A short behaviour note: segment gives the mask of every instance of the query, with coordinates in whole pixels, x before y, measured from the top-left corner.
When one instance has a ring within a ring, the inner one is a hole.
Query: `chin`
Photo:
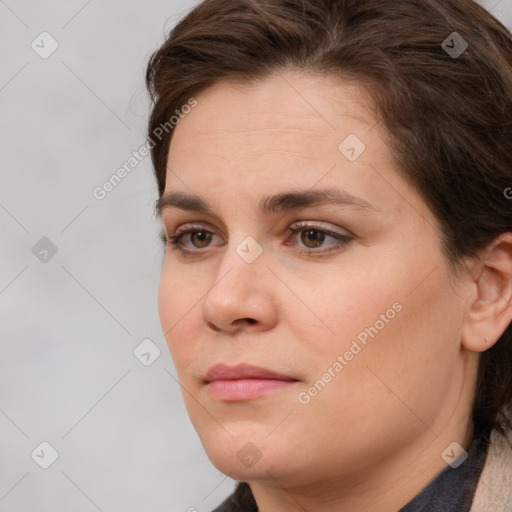
[[[233,480],[248,482],[255,480],[269,479],[269,473],[273,475],[272,467],[260,460],[254,467],[243,467],[240,462],[235,456],[228,459],[225,454],[219,454],[218,458],[213,457],[207,452],[210,461],[218,470]]]
[[[272,473],[274,468],[284,466],[278,461],[280,454],[276,453],[277,447],[270,436],[267,440],[268,430],[264,425],[254,425],[248,426],[246,422],[241,422],[237,429],[235,424],[226,424],[225,428],[231,435],[219,426],[207,426],[202,432],[198,431],[203,447],[210,461],[218,470],[234,479],[246,481],[247,479],[268,478],[268,472]]]

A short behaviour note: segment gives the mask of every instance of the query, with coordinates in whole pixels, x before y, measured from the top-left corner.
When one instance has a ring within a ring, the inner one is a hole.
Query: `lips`
[[[293,377],[281,374],[266,368],[259,367],[247,364],[240,364],[232,367],[223,364],[219,364],[210,368],[207,373],[205,379],[207,383],[214,381],[221,380],[257,379],[265,379],[287,381],[297,381]]]
[[[204,383],[212,399],[227,402],[248,401],[282,390],[292,387],[300,381],[288,375],[281,374],[275,371],[269,369],[246,364],[240,364],[236,366],[229,366],[222,364],[218,364],[209,369],[206,375]]]

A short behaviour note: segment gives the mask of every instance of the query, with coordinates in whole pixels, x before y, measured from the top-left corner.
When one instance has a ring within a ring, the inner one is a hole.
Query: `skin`
[[[455,280],[441,251],[439,225],[418,193],[399,176],[384,140],[384,129],[370,112],[364,90],[356,85],[291,69],[253,84],[219,82],[196,96],[198,104],[175,128],[168,160],[166,191],[193,193],[204,198],[215,209],[215,216],[169,207],[161,215],[169,238],[184,223],[194,222],[214,234],[208,244],[186,234],[180,242],[195,254],[185,259],[169,244],[164,260],[158,297],[161,323],[175,364],[189,416],[212,463],[229,477],[249,483],[261,512],[281,510],[348,511],[395,511],[408,502],[448,465],[440,455],[454,440],[467,450],[473,433],[469,419],[480,352],[492,346],[512,320],[512,233],[499,238]],[[250,401],[224,402],[211,398],[202,379],[214,363],[233,365],[244,361],[298,378],[298,384]],[[265,195],[296,189],[307,190],[334,187],[364,198],[379,211],[332,205],[261,215],[257,203]],[[296,396],[317,381],[364,329],[374,325],[396,302],[403,307],[306,406]],[[308,248],[300,234],[292,235],[286,229],[296,221],[310,221],[354,239],[342,246],[328,236],[315,250],[336,249],[319,257],[298,252]],[[356,134],[367,149],[351,163],[337,147],[350,134]],[[256,239],[264,252],[250,264],[243,260],[235,249],[248,235]],[[262,457],[250,467],[242,463],[236,453],[250,441]]]

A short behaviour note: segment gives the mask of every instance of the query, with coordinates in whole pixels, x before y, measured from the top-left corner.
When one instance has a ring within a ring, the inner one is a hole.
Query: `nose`
[[[219,266],[215,281],[203,300],[202,309],[203,319],[207,326],[214,331],[219,332],[233,333],[243,330],[254,332],[270,329],[275,325],[278,316],[275,292],[278,281],[266,266],[267,262],[264,253],[259,256],[253,261],[244,258],[237,252],[235,247],[228,247]]]

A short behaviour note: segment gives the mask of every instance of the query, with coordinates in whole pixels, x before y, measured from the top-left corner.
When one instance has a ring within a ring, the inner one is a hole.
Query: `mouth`
[[[246,401],[288,388],[300,382],[291,376],[282,374],[272,370],[247,364],[241,364],[234,366],[229,366],[222,364],[214,366],[208,370],[204,382],[211,397],[216,400],[232,402],[235,401]]]

